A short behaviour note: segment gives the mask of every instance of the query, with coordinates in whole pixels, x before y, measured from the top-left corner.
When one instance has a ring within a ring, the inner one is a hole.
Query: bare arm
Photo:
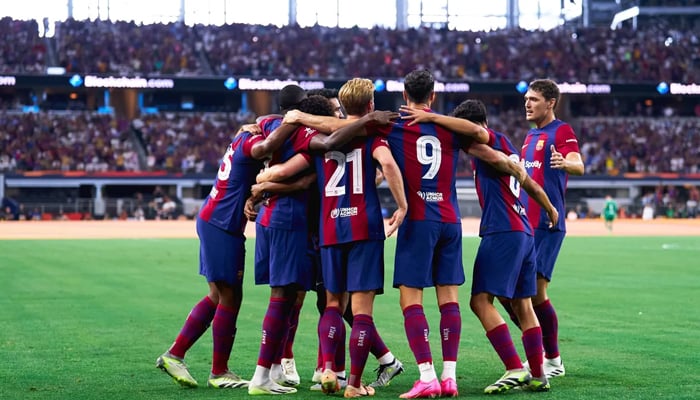
[[[422,122],[431,122],[442,126],[449,130],[467,137],[478,143],[488,143],[489,137],[488,131],[483,127],[465,119],[453,117],[411,108],[407,106],[401,106],[400,111],[408,114],[401,117],[403,119],[408,119],[412,120],[407,125],[413,125]]]
[[[251,195],[247,200],[244,207],[244,213],[249,221],[255,221],[257,214],[255,207],[255,205],[261,201],[264,192],[273,193],[289,193],[307,189],[316,179],[316,173],[311,173],[289,183],[269,182],[265,182],[256,184],[251,187]]]
[[[309,146],[310,150],[314,151],[325,152],[338,148],[349,142],[352,138],[365,133],[365,125],[369,122],[380,125],[390,124],[392,120],[398,118],[399,114],[395,112],[385,111],[374,111],[354,121],[329,135],[318,134],[311,139]]]
[[[560,169],[571,175],[583,176],[585,167],[581,155],[577,152],[571,152],[567,154],[566,158],[563,157],[561,153],[557,151],[554,145],[551,145],[550,150],[551,148],[550,166],[554,169]]]
[[[503,153],[495,150],[489,146],[484,144],[472,144],[469,149],[469,154],[476,157],[489,164],[500,172],[513,176],[522,184],[528,176],[526,171],[522,165],[511,159]]]
[[[557,211],[551,202],[543,188],[536,182],[527,175],[525,179],[521,184],[521,187],[545,210],[550,220],[549,228],[551,228],[557,224],[559,216]]]
[[[256,179],[257,183],[268,182],[279,182],[291,178],[309,167],[310,165],[306,158],[301,154],[297,154],[283,163],[274,165],[259,173]]]
[[[375,186],[379,186],[383,181],[384,180],[384,176],[382,172],[379,168],[377,168],[375,174]]]
[[[407,212],[407,201],[404,188],[402,175],[388,147],[378,147],[373,153],[373,157],[378,161],[382,168],[383,173],[386,179],[393,197],[398,207],[394,212],[389,221],[389,227],[386,235],[391,236],[398,228],[402,224]]]
[[[283,121],[286,123],[299,124],[313,128],[323,133],[331,133],[351,123],[352,121],[335,117],[313,115],[297,110],[291,110],[286,113]]]
[[[275,151],[281,147],[284,142],[299,126],[283,123],[271,133],[268,137],[261,141],[254,144],[251,150],[251,156],[254,158],[259,160],[268,157]]]

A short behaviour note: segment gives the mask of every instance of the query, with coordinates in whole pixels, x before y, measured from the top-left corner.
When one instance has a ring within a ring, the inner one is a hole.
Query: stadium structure
[[[630,217],[696,217],[700,160],[700,106],[699,1],[558,0],[548,1],[501,0],[501,11],[477,17],[487,23],[481,30],[468,30],[469,21],[476,21],[462,1],[391,0],[377,3],[391,11],[388,24],[374,18],[372,27],[357,26],[345,17],[348,1],[322,2],[325,13],[300,12],[301,1],[283,1],[287,14],[280,20],[247,24],[235,20],[235,2],[221,0],[216,10],[193,10],[192,2],[181,0],[158,23],[145,18],[135,22],[115,18],[118,1],[96,2],[91,10],[78,9],[76,1],[67,0],[59,18],[4,17],[0,22],[0,31],[13,45],[0,50],[0,195],[4,219],[192,218],[209,188],[223,148],[240,125],[278,110],[276,92],[291,82],[308,89],[338,88],[349,78],[362,75],[375,81],[375,108],[396,110],[402,103],[402,76],[416,68],[428,68],[438,77],[436,112],[448,113],[465,98],[479,98],[489,106],[491,127],[508,133],[519,146],[528,130],[521,99],[529,81],[544,76],[558,81],[563,97],[556,116],[571,123],[579,136],[588,174],[570,178],[567,201],[571,211],[581,217],[599,215],[606,194],[614,196]],[[464,216],[478,216],[479,209],[466,157],[457,188]],[[164,214],[164,203],[176,205]]]

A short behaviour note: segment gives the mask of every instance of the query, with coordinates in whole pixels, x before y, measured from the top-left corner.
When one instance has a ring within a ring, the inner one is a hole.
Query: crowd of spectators
[[[15,20],[9,17],[0,18],[0,37],[2,37],[2,41],[0,41],[0,73],[26,73],[30,74],[39,73],[44,73],[47,64],[46,55],[47,51],[45,43],[38,35],[38,26],[36,21],[27,21]]]
[[[33,171],[42,170],[75,171],[165,171],[171,173],[210,173],[218,168],[221,156],[232,135],[242,123],[252,122],[251,115],[233,115],[221,113],[191,113],[187,114],[167,113],[145,115],[131,124],[140,132],[141,141],[134,140],[129,134],[128,123],[110,116],[86,113],[49,113],[25,114],[0,112],[0,171]],[[700,118],[583,117],[570,120],[579,137],[587,174],[616,176],[628,173],[663,173],[700,174]],[[529,128],[519,109],[493,113],[489,121],[489,127],[507,133],[517,147],[521,145]],[[471,175],[470,159],[464,154],[459,164],[460,175],[466,177]],[[139,145],[144,159],[139,160]]]
[[[0,172],[13,171],[83,171],[90,172],[138,170],[138,157],[132,143],[125,135],[128,121],[109,116],[85,112],[56,113],[52,112],[30,113],[22,113],[6,111],[0,111]]]
[[[546,76],[562,82],[600,82],[651,81],[696,82],[700,80],[700,36],[697,29],[681,29],[662,22],[633,29],[629,27],[613,30],[608,27],[576,27],[564,26],[548,31],[502,30],[490,32],[474,32],[421,28],[404,31],[382,28],[373,29],[287,26],[282,27],[238,24],[219,26],[186,26],[180,23],[140,25],[130,22],[68,20],[56,23],[56,36],[50,41],[56,48],[56,61],[69,72],[95,73],[189,75],[214,73],[219,75],[311,78],[382,77],[400,77],[414,69],[424,67],[434,71],[438,79],[493,80],[525,80]],[[36,35],[36,23],[16,21],[6,18],[0,21],[0,33],[5,35],[0,51],[0,67],[9,72],[41,72],[47,65],[45,43]]]
[[[73,19],[56,23],[55,45],[59,64],[66,69],[67,73],[117,73],[125,75],[134,74],[153,74],[184,75],[202,72],[195,51],[192,28],[179,23],[142,25],[138,25],[132,22],[114,21],[77,21]]]

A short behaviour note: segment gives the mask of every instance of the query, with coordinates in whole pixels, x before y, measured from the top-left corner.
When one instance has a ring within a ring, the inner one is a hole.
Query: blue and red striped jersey
[[[425,220],[452,223],[460,222],[460,214],[455,190],[457,162],[462,145],[460,136],[438,125],[430,123],[420,123],[408,127],[408,120],[399,120],[393,124],[386,126],[378,126],[373,129],[387,138],[393,155],[403,175],[408,207],[407,218],[411,220]]]
[[[525,168],[532,179],[542,186],[561,217],[553,230],[565,231],[565,195],[569,174],[562,170],[553,169],[550,167],[551,145],[566,158],[567,154],[574,152],[580,153],[577,138],[571,126],[560,120],[556,119],[542,128],[533,128],[528,132],[521,150],[521,156],[525,161]],[[545,211],[532,199],[526,195],[523,202],[526,206],[529,220],[535,229],[549,229],[549,220]]]
[[[213,186],[210,193],[204,201],[199,213],[201,219],[227,231],[243,234],[247,220],[243,212],[245,203],[250,194],[251,185],[255,183],[255,178],[263,166],[262,162],[251,157],[251,149],[254,144],[263,139],[262,135],[253,135],[248,132],[243,132],[234,138],[223,157]]]
[[[309,191],[298,191],[290,194],[271,194],[263,204],[258,214],[256,222],[264,226],[288,230],[307,230],[308,225],[307,212]],[[273,153],[268,163],[269,166],[282,163],[299,153],[303,154],[311,164],[311,157],[308,153],[309,142],[319,132],[314,129],[302,126],[295,130],[279,149]],[[259,122],[264,135],[268,135],[282,123],[280,118],[270,118]]]
[[[472,165],[477,193],[482,211],[479,235],[482,236],[493,233],[519,231],[532,235],[532,229],[527,219],[526,210],[520,199],[521,186],[515,177],[500,172],[487,163],[472,156]],[[518,151],[504,134],[488,129],[490,138],[488,144],[497,151],[501,151],[515,161],[519,161],[520,157]]]
[[[378,137],[358,137],[338,150],[315,156],[314,161],[321,198],[320,225],[320,238],[322,246],[326,246],[364,240],[383,240],[385,236],[381,206],[375,182],[377,164],[373,157],[373,152],[380,146],[388,147],[388,140]]]

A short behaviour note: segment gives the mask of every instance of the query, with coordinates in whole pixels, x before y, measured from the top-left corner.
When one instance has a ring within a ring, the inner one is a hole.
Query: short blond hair
[[[345,83],[339,90],[338,97],[345,110],[348,115],[363,115],[368,111],[367,107],[370,102],[373,102],[375,89],[374,84],[371,80],[363,78],[353,78]]]

